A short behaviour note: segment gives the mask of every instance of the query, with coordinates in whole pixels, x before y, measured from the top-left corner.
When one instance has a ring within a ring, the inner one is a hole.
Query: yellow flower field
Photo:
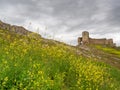
[[[120,90],[120,85],[119,87],[120,80],[120,76],[117,77],[119,78],[115,78],[112,73],[114,72],[120,74],[120,70],[113,69],[108,65],[93,60],[94,58],[89,59],[82,56],[77,55],[68,48],[70,46],[68,46],[61,44],[55,44],[43,43],[43,39],[29,36],[23,36],[11,34],[6,34],[8,33],[7,31],[3,34],[2,30],[0,30],[0,90]]]

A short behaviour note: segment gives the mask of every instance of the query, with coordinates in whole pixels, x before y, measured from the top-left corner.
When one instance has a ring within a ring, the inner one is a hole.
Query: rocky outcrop
[[[18,34],[22,35],[26,35],[30,33],[33,33],[29,31],[28,30],[21,26],[12,25],[5,23],[1,21],[0,22],[0,29],[12,31]]]

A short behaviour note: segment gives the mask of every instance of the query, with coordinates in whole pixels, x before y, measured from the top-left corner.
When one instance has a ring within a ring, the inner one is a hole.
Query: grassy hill
[[[120,51],[116,49],[106,47],[98,46],[86,46],[76,47],[67,45],[63,43],[61,43],[57,41],[45,39],[35,35],[31,33],[29,36],[22,36],[6,30],[0,30],[0,90],[120,90],[120,84],[119,86],[120,80]]]

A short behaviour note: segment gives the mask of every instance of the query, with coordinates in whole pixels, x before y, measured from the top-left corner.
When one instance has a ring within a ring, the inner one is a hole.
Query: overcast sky
[[[30,30],[35,32],[39,32],[43,37],[48,38],[59,40],[65,42],[69,44],[76,45],[77,43],[77,38],[82,35],[81,34],[82,31],[89,31],[90,33],[90,37],[95,38],[113,38],[115,43],[117,43],[117,45],[120,45],[120,0],[0,0],[0,20],[1,20],[8,23],[17,25],[21,25]]]

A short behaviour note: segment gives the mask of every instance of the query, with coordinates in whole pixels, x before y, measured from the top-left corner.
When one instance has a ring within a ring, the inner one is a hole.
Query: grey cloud
[[[61,0],[54,0],[52,1],[57,1],[53,3],[53,6],[55,10],[54,14],[59,16],[60,15],[61,16],[62,14],[64,18],[65,15],[67,15],[71,18],[77,17],[81,18],[79,17],[90,16],[93,12],[97,11],[94,9],[98,9],[97,8],[95,4],[95,0],[75,0],[77,1],[71,0],[63,0],[65,1]]]
[[[109,24],[116,27],[116,26],[120,26],[120,0],[111,0],[111,4],[110,2],[111,8],[108,14],[107,21]]]

